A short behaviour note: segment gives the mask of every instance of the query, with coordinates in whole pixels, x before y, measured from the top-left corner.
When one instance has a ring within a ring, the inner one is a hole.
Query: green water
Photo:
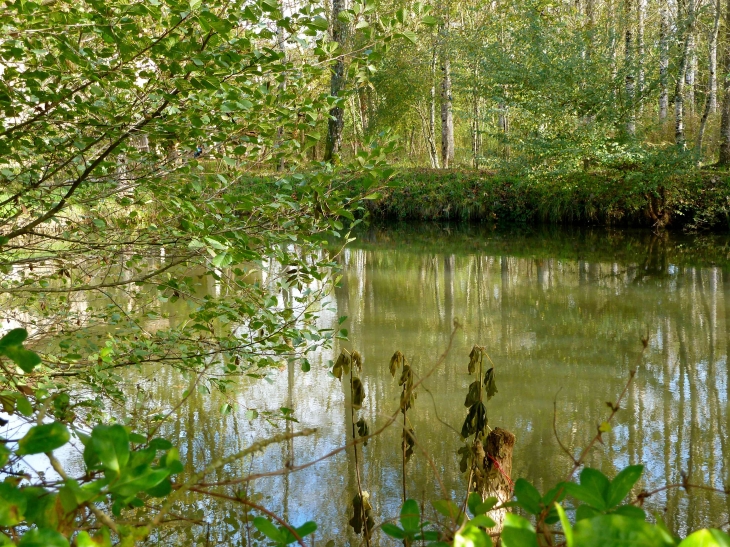
[[[350,338],[340,346],[363,353],[366,399],[358,416],[368,420],[372,432],[398,408],[400,389],[387,368],[393,351],[402,350],[420,376],[428,372],[448,345],[455,320],[460,323],[447,358],[424,383],[410,417],[420,447],[406,467],[408,496],[418,499],[464,498],[465,477],[459,473],[456,452],[465,411],[468,354],[473,344],[485,346],[496,367],[498,393],[488,404],[489,424],[507,429],[516,435],[513,477],[526,477],[542,491],[564,477],[572,463],[560,449],[553,433],[554,407],[557,412],[557,434],[574,455],[589,441],[628,381],[630,368],[638,370],[611,430],[588,460],[610,476],[628,464],[642,463],[646,466],[641,488],[651,489],[680,482],[683,470],[693,483],[719,487],[730,482],[730,448],[728,444],[730,376],[727,359],[730,340],[730,245],[727,237],[656,237],[649,233],[563,230],[494,232],[478,228],[390,226],[365,230],[339,257],[345,275],[319,320],[323,329],[335,326],[342,315]],[[319,433],[270,448],[253,458],[220,471],[211,481],[276,470],[312,461],[347,443],[351,423],[343,386],[328,373],[328,362],[336,358],[340,347],[316,356],[307,374],[294,365],[271,374],[268,380],[245,382],[224,394],[196,396],[166,433],[177,438],[183,457],[206,463],[214,454],[231,453],[254,440],[280,431],[316,427]],[[298,472],[259,479],[248,486],[251,498],[297,525],[307,520],[318,521],[317,542],[335,538],[338,546],[354,539],[347,525],[350,501],[356,491],[354,455],[350,449]],[[371,494],[376,523],[396,515],[401,502],[400,427],[392,426],[360,451],[363,487]],[[719,526],[728,521],[730,504],[725,497],[705,491],[671,490],[648,499],[647,508],[662,513],[669,527],[679,533],[703,526]],[[203,545],[237,545],[246,539],[245,515],[241,509],[197,502],[198,517],[212,523],[207,535],[196,528],[192,537]],[[157,371],[146,378],[149,391],[163,409],[177,397],[187,384],[170,373]],[[279,426],[245,416],[248,409],[273,410],[292,407],[298,422]],[[237,406],[233,413],[223,416],[218,410],[224,402]],[[391,544],[378,531],[375,543]],[[241,486],[221,488],[228,496]],[[641,337],[650,339],[643,355]]]

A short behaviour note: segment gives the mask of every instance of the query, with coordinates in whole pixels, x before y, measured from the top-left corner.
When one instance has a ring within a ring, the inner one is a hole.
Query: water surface
[[[455,322],[460,324],[445,362],[424,382],[409,418],[421,448],[407,465],[407,494],[419,500],[464,496],[465,477],[459,473],[456,451],[463,444],[458,434],[466,412],[463,403],[471,378],[467,373],[468,353],[474,344],[485,346],[496,367],[498,393],[488,404],[489,426],[506,428],[516,435],[513,476],[531,480],[542,492],[566,475],[572,464],[557,443],[553,429],[555,410],[557,435],[575,455],[589,441],[626,384],[632,367],[638,370],[612,428],[588,460],[611,477],[628,464],[643,463],[646,467],[641,487],[649,490],[681,481],[681,472],[688,472],[691,482],[720,488],[730,481],[729,422],[730,242],[726,236],[657,236],[644,232],[548,229],[499,232],[477,227],[400,225],[368,228],[339,256],[344,276],[319,319],[322,328],[334,328],[343,315],[350,339],[312,359],[312,370],[306,373],[291,364],[261,381],[244,381],[223,394],[197,395],[182,410],[181,419],[166,432],[177,439],[183,456],[199,465],[222,453],[230,454],[267,435],[316,426],[318,434],[270,447],[263,453],[221,470],[210,481],[275,470],[312,461],[348,442],[351,425],[346,388],[328,370],[342,347],[364,354],[363,380],[367,396],[358,417],[365,417],[373,431],[398,408],[400,388],[387,369],[393,351],[402,350],[420,376],[427,373],[447,347]],[[348,529],[349,503],[356,491],[354,454],[350,449],[300,471],[257,480],[247,486],[250,498],[297,525],[309,519],[319,522],[318,541],[357,542]],[[394,425],[359,451],[363,486],[371,494],[376,522],[395,516],[402,501],[400,441],[401,430]],[[671,529],[681,534],[702,526],[719,526],[727,522],[730,505],[725,497],[705,491],[684,492],[674,489],[648,499],[646,507],[663,515]],[[244,545],[253,532],[241,508],[191,500],[198,519],[213,523],[208,530],[193,526],[188,535],[190,544]],[[139,379],[161,410],[173,405],[188,382],[170,371],[156,370]],[[292,408],[298,423],[267,422],[260,411],[283,408]],[[235,495],[244,485],[220,488],[227,495]],[[228,402],[236,410],[223,416],[219,408]],[[642,337],[648,337],[648,346],[642,355]],[[259,418],[251,419],[250,409],[259,409]],[[377,533],[375,542],[390,543]]]

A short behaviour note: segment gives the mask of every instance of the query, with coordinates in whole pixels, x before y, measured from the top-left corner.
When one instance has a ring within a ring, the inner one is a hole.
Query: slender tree
[[[627,110],[626,132],[630,135],[635,135],[636,129],[635,103],[636,85],[634,71],[633,48],[633,31],[632,27],[633,9],[632,0],[625,0],[625,16],[626,20],[625,39],[625,68],[626,72],[625,81],[625,86]]]
[[[443,168],[449,168],[453,162],[455,145],[454,142],[454,127],[452,97],[451,64],[448,53],[444,45],[442,50],[441,69],[442,73],[441,92],[441,159]]]
[[[325,161],[331,162],[339,155],[342,143],[342,133],[344,125],[344,108],[337,103],[330,111],[330,118],[328,122],[328,131],[324,157]],[[340,19],[339,14],[346,9],[346,0],[332,0],[331,23],[331,37],[343,50],[347,27],[346,22]],[[332,97],[339,97],[344,87],[345,75],[344,57],[340,54],[335,61],[331,69],[330,88]]]
[[[722,166],[730,165],[730,0],[727,0],[726,9],[725,32],[725,38],[723,46],[723,96],[721,112],[720,139],[720,147],[718,164]]]
[[[659,86],[660,90],[659,99],[659,120],[665,120],[668,115],[669,100],[668,85],[669,53],[669,40],[668,36],[669,30],[669,17],[666,0],[662,0],[660,7],[659,52]]]
[[[716,98],[717,86],[716,77],[717,55],[717,43],[721,13],[721,0],[716,0],[714,4],[714,15],[713,26],[710,34],[708,48],[709,46],[708,91],[702,117],[699,128],[696,145],[696,152],[701,161],[702,149],[702,145],[707,121],[711,112],[716,109]]]

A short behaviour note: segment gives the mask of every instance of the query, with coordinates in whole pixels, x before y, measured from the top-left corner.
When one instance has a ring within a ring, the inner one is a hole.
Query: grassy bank
[[[371,214],[377,218],[431,220],[464,220],[494,223],[506,222],[584,224],[669,227],[726,230],[730,227],[730,173],[695,169],[672,172],[662,169],[638,171],[628,168],[595,172],[559,173],[537,177],[513,176],[490,172],[413,169],[400,171],[381,193],[381,197],[368,203]]]

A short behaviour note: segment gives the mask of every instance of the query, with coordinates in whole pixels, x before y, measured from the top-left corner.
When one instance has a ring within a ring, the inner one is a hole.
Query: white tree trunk
[[[723,92],[721,112],[720,137],[720,151],[718,164],[725,166],[730,165],[730,0],[727,0],[726,10],[725,31],[725,38],[723,46]]]
[[[635,111],[635,87],[636,83],[634,74],[633,57],[633,42],[632,19],[632,0],[626,0],[625,5],[626,26],[625,33],[625,68],[626,72],[625,83],[625,87],[627,110],[626,132],[631,136],[635,135],[636,128]]]
[[[659,84],[660,88],[659,103],[659,120],[665,120],[668,115],[668,106],[669,102],[668,85],[669,49],[668,43],[669,19],[666,0],[663,0],[660,9],[660,23],[659,46]]]
[[[448,55],[444,54],[442,60],[441,66],[442,74],[441,97],[441,134],[442,138],[441,147],[441,158],[443,168],[449,168],[453,162],[455,145],[454,142],[454,132],[452,102],[451,68]]]

